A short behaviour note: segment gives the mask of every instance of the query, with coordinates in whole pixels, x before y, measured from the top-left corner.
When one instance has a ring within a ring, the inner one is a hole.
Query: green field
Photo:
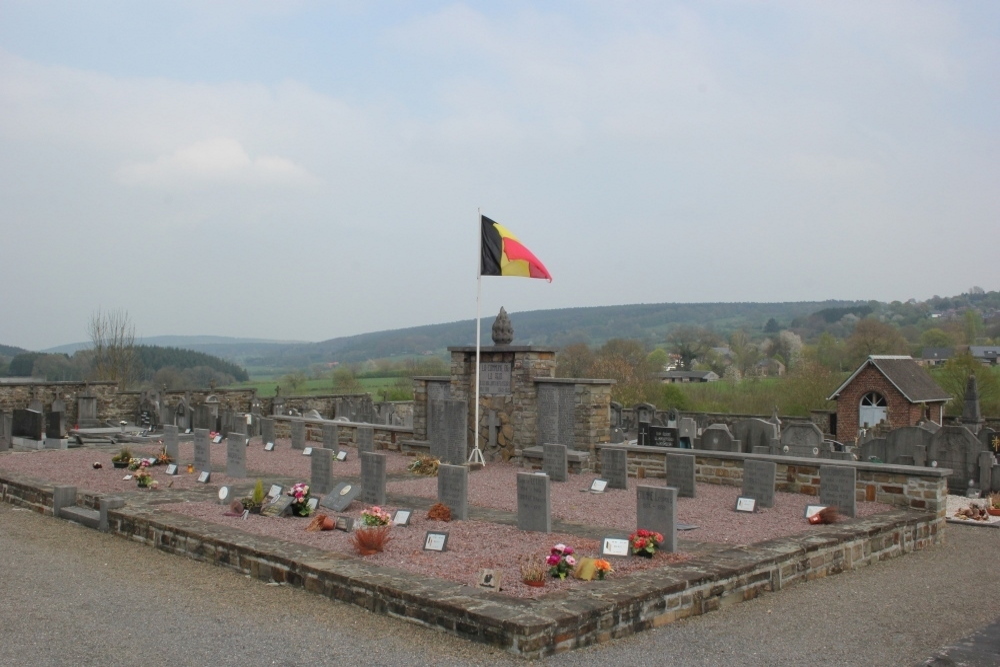
[[[286,384],[281,387],[281,395],[319,395],[341,393],[334,390],[333,382],[328,378],[306,380],[304,384],[294,390]],[[240,389],[255,388],[260,397],[274,397],[276,387],[282,383],[278,380],[272,379],[254,379],[248,382],[232,384],[227,389]],[[399,379],[394,377],[386,378],[358,378],[357,380],[366,391],[372,394],[373,399],[380,400],[384,390],[395,386]]]

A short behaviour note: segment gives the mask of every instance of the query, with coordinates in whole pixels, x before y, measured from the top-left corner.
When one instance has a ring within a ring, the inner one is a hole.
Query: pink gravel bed
[[[565,580],[547,578],[545,588],[535,588],[525,585],[520,578],[519,560],[525,556],[542,565],[552,546],[560,542],[573,547],[578,556],[599,557],[599,541],[565,534],[522,532],[512,526],[474,521],[439,522],[426,519],[426,511],[414,511],[409,526],[396,526],[391,529],[392,538],[384,552],[362,558],[366,562],[476,587],[480,569],[495,569],[501,573],[501,593],[515,597],[531,598],[557,590],[564,590],[590,583],[569,578]],[[226,508],[211,502],[163,504],[158,509],[198,518],[212,523],[230,526],[248,533],[272,537],[354,557],[349,534],[342,531],[307,532],[308,518],[271,518],[251,514],[246,520],[225,515]],[[633,572],[688,560],[691,555],[660,552],[652,559],[634,557],[609,559],[614,570],[609,579],[621,577]],[[424,533],[429,530],[449,532],[447,550],[443,552],[423,551]],[[360,503],[354,502],[352,512],[344,512],[357,519],[361,514]]]
[[[761,508],[755,513],[741,513],[734,510],[741,488],[708,484],[697,484],[696,498],[678,498],[678,522],[699,526],[696,530],[679,532],[679,537],[705,542],[744,545],[775,538],[788,536],[819,528],[808,524],[804,518],[805,505],[818,503],[818,497],[782,492],[776,493],[774,508]],[[628,479],[628,490],[610,489],[599,495],[586,492],[596,474],[569,475],[568,481],[550,483],[552,516],[573,523],[631,532],[636,528],[636,485],[641,484],[663,487],[664,479]],[[512,464],[490,463],[483,469],[469,473],[469,505],[517,512],[516,474],[525,470]],[[387,484],[387,493],[430,498],[437,497],[437,479],[433,477],[394,481]],[[861,502],[857,504],[857,517],[863,517],[893,509],[889,504]]]

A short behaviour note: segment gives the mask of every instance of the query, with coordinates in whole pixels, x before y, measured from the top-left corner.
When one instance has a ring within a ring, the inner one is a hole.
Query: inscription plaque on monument
[[[480,395],[486,396],[495,395],[508,395],[512,394],[512,367],[510,363],[496,362],[480,362]]]

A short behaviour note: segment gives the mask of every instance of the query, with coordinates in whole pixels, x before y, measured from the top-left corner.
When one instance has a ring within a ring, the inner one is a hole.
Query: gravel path
[[[6,564],[0,571],[2,645],[0,665],[99,665],[113,667],[147,664],[239,666],[365,664],[375,666],[525,664],[493,649],[283,586],[267,585],[230,571],[159,552],[151,548],[0,504],[0,549]],[[545,664],[605,667],[610,664],[721,667],[787,665],[833,666],[868,665],[911,667],[943,646],[955,642],[1000,616],[1000,569],[990,566],[1000,549],[1000,530],[949,524],[947,544],[848,573],[803,584],[704,616],[653,630],[622,640],[546,659]]]

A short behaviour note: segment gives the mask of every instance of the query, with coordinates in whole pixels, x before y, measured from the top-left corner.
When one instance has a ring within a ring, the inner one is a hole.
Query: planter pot
[[[987,508],[987,511],[989,515],[994,516],[1000,516],[1000,508]]]
[[[122,469],[127,467],[128,466],[128,462],[114,461],[112,463],[114,468],[118,469]]]
[[[639,557],[647,558],[651,559],[652,558],[654,554],[646,551],[640,551],[640,552],[633,554]]]
[[[543,580],[533,581],[529,581],[525,580],[524,582],[527,586],[534,587],[545,587],[545,581]]]

